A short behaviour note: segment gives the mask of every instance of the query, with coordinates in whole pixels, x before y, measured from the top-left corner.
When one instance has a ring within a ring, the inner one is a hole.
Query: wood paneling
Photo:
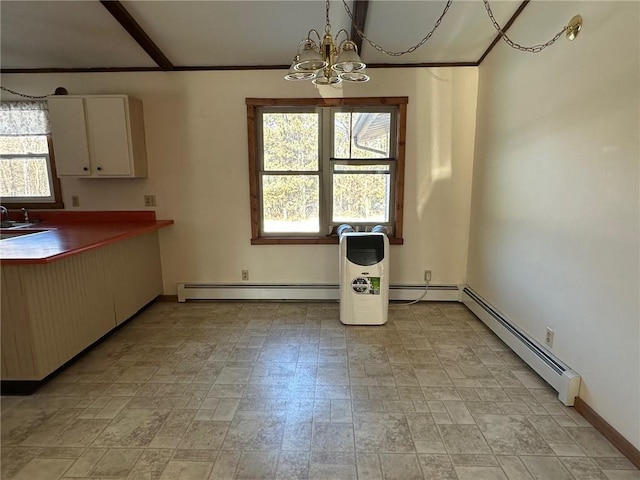
[[[41,380],[138,311],[162,292],[162,280],[158,234],[154,231],[46,264],[2,265],[2,312],[2,380]]]
[[[136,313],[139,309],[162,293],[162,279],[159,244],[157,232],[153,232],[148,234],[132,238],[109,246],[101,250],[103,255],[104,263],[108,281],[112,286],[115,318],[118,325]]]
[[[18,266],[2,266],[2,280],[0,296],[1,304],[1,333],[2,361],[1,370],[2,378],[35,378],[35,369],[30,342],[30,324],[27,313],[26,302],[22,289]]]
[[[115,327],[112,304],[112,296],[105,278],[104,262],[100,251],[95,250],[46,265],[26,265],[19,268],[31,329],[31,342],[36,370],[35,380],[43,378],[110,330]]]

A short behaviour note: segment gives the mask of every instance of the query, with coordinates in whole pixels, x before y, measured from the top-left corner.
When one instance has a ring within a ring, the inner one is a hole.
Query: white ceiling
[[[325,0],[255,1],[232,0],[222,1],[200,1],[170,0],[166,1],[121,1],[123,6],[174,66],[205,68],[244,66],[281,66],[290,64],[298,43],[312,27],[322,33],[325,21]],[[156,68],[158,66],[98,0],[72,1],[25,1],[1,0],[0,5],[0,65],[3,70],[23,69]],[[372,64],[476,63],[497,35],[487,15],[481,0],[454,0],[440,27],[426,44],[411,54],[400,56],[389,56],[377,51],[365,42],[361,52],[364,62]],[[364,33],[387,50],[404,50],[420,41],[431,30],[447,2],[431,1],[370,0]],[[332,0],[330,9],[331,31],[334,35],[342,28],[350,30],[350,19],[341,0]],[[499,24],[505,24],[518,8],[522,1],[496,0],[491,5]]]

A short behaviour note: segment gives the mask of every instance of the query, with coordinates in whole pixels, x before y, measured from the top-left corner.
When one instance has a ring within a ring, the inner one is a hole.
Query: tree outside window
[[[404,175],[404,136],[406,120],[406,97],[387,98],[323,99],[247,99],[248,115],[252,220],[252,243],[336,243],[335,228],[343,222],[364,230],[380,224],[387,226],[393,243],[402,243],[402,214]]]

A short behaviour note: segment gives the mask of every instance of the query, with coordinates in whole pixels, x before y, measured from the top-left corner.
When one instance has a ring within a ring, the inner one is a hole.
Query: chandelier
[[[369,77],[365,71],[366,65],[359,56],[356,44],[350,40],[347,31],[342,29],[336,34],[335,39],[331,34],[331,25],[329,19],[329,0],[326,0],[326,21],[323,38],[314,28],[310,30],[306,38],[299,43],[296,55],[285,79],[293,81],[310,80],[317,85],[336,85],[343,81],[360,83],[369,81]],[[338,39],[343,32],[345,39],[338,43]],[[314,33],[317,38],[317,42],[311,37]]]
[[[366,65],[360,58],[356,44],[350,40],[347,30],[341,29],[335,37],[335,42],[331,32],[331,26],[329,18],[330,0],[326,0],[326,20],[323,38],[315,29],[311,29],[306,38],[299,43],[296,55],[285,79],[293,81],[310,80],[317,85],[335,85],[344,81],[360,83],[367,82],[370,78],[365,71]],[[499,35],[510,47],[523,52],[538,53],[552,45],[565,33],[567,40],[574,40],[582,27],[582,19],[581,15],[576,15],[550,40],[542,44],[531,46],[523,46],[511,40],[496,20],[488,0],[482,0],[488,16]],[[378,44],[369,39],[357,24],[346,0],[342,0],[345,9],[351,20],[353,28],[360,38],[367,41],[373,48],[387,55],[395,57],[411,53],[426,43],[440,25],[454,0],[447,0],[445,7],[432,28],[417,44],[402,51],[388,51]],[[345,39],[338,43],[338,37],[344,32]],[[312,33],[317,39],[317,43],[312,37]]]

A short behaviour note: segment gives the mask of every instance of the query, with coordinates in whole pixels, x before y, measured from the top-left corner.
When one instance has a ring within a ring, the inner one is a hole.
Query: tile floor
[[[574,410],[563,406],[552,391],[461,304],[433,303],[391,307],[389,323],[376,327],[344,327],[338,320],[338,304],[280,303],[155,303],[63,371],[31,397],[2,397],[2,479],[24,480],[55,479],[294,479],[481,480],[485,479],[612,480],[640,479],[640,473]]]

